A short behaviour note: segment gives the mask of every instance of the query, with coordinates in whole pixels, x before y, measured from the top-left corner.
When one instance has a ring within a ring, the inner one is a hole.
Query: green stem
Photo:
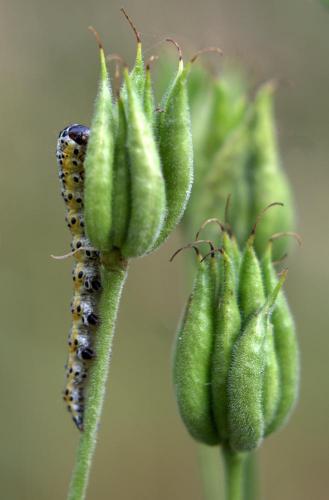
[[[223,453],[225,466],[226,488],[226,500],[243,500],[244,496],[244,469],[245,459],[247,455],[245,453],[241,453],[235,452],[226,447],[223,447]]]
[[[122,261],[118,256],[113,254],[103,258],[102,273],[102,292],[99,310],[101,322],[96,335],[95,344],[96,357],[91,366],[84,419],[84,429],[81,435],[74,468],[68,494],[68,500],[83,500],[86,494],[91,466],[96,444],[97,435],[104,399],[114,332],[120,299],[123,287],[127,274],[127,263]]]
[[[244,470],[245,468],[244,474],[245,476],[244,481],[244,485],[245,495],[244,500],[257,500],[259,495],[258,488],[258,472],[256,451],[253,451],[247,454]]]
[[[198,444],[198,460],[200,465],[201,477],[203,485],[203,489],[204,495],[205,500],[218,500],[221,496],[221,478],[218,473],[218,448],[202,444]]]

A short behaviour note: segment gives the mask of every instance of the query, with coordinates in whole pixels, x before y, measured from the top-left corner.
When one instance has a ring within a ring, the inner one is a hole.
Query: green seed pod
[[[141,256],[152,249],[161,229],[166,209],[165,187],[161,169],[160,159],[156,143],[151,126],[145,115],[142,105],[127,69],[124,73],[127,95],[126,109],[127,125],[127,142],[130,165],[131,207],[130,218],[127,237],[122,248],[123,255],[127,258]]]
[[[140,41],[137,44],[137,52],[136,56],[135,65],[133,69],[130,74],[132,83],[133,82],[136,92],[140,99],[143,99],[145,84],[145,71],[143,58],[142,51],[142,45]]]
[[[220,77],[215,80],[213,87],[213,96],[211,110],[205,143],[205,153],[208,158],[212,157],[220,148],[229,135],[237,126],[241,121],[245,113],[247,107],[246,98],[246,84],[242,75],[232,69],[224,72]]]
[[[265,303],[265,296],[262,273],[261,267],[258,258],[254,249],[254,233],[248,239],[241,261],[239,280],[239,301],[243,322],[245,324],[249,317],[259,309]]]
[[[127,148],[127,126],[124,106],[121,96],[116,103],[118,119],[118,123],[115,146],[113,173],[113,181],[112,226],[112,234],[111,238],[114,247],[121,248],[126,238],[129,223],[130,213],[130,183],[129,160]]]
[[[159,147],[163,173],[166,187],[167,209],[163,227],[155,245],[157,247],[166,239],[182,218],[189,198],[193,179],[193,155],[191,129],[187,90],[187,78],[190,66],[183,68],[183,62],[180,58],[178,73],[166,98],[163,104],[163,111],[160,115],[158,130]]]
[[[280,164],[273,109],[273,93],[274,87],[272,83],[267,83],[260,88],[255,99],[250,128],[251,154],[248,170],[248,174],[250,189],[251,210],[250,215],[252,221],[264,206],[272,201],[279,200],[284,204],[285,208],[283,212],[272,211],[259,225],[257,238],[255,246],[258,255],[262,255],[266,247],[268,239],[272,234],[278,231],[285,231],[294,227],[294,210],[291,191],[288,180]],[[276,249],[275,258],[279,258],[287,249],[287,241],[281,240]]]
[[[187,229],[199,224],[204,220],[215,215],[224,213],[227,197],[230,193],[232,200],[231,215],[230,220],[239,241],[244,241],[248,231],[249,211],[249,199],[248,184],[246,176],[246,167],[249,154],[248,143],[249,145],[249,134],[246,121],[242,121],[230,135],[223,145],[214,156],[207,161],[207,169],[198,180],[196,177],[186,214],[185,221]],[[214,235],[210,233],[210,239]]]
[[[210,445],[218,444],[219,440],[212,413],[211,378],[211,358],[214,336],[214,279],[212,272],[211,259],[207,259],[199,263],[197,273],[194,281],[193,290],[186,307],[184,316],[177,334],[174,356],[173,373],[176,397],[180,414],[189,433],[197,440]]]
[[[145,115],[147,116],[148,120],[152,127],[154,126],[154,109],[155,111],[154,96],[152,87],[152,83],[150,65],[148,64],[146,68],[145,86],[144,91],[144,97],[143,99]]]
[[[283,291],[280,291],[272,313],[271,322],[273,324],[275,349],[276,353],[279,371],[280,389],[280,396],[277,410],[273,420],[267,429],[267,433],[271,433],[283,425],[287,420],[296,402],[298,396],[299,378],[299,354],[294,322],[293,318]],[[269,293],[278,284],[278,279],[272,263],[272,244],[270,243],[263,258],[262,265],[266,293]]]
[[[224,230],[223,237],[223,248],[230,259],[232,263],[234,273],[235,289],[238,290],[239,279],[241,260],[241,254],[235,237]]]
[[[278,408],[280,396],[280,388],[279,369],[277,356],[275,348],[273,326],[270,320],[268,322],[265,343],[265,361],[264,376],[263,399],[264,423],[264,436],[268,435],[268,432],[276,414]]]
[[[263,306],[250,316],[233,349],[233,357],[229,372],[228,388],[229,398],[229,440],[231,448],[237,451],[247,451],[256,448],[263,438],[265,430],[264,396],[264,372],[266,364],[266,342],[269,331],[270,314],[280,289],[287,275],[284,274]]]
[[[263,395],[263,378],[265,361],[264,350],[264,343],[266,332],[266,308],[263,307],[250,317],[246,325],[233,350],[233,359],[229,370],[228,387],[229,401],[228,418],[229,424],[230,446],[237,451],[242,451],[251,450],[259,445],[263,437],[264,432]]]
[[[86,224],[86,231],[91,242],[98,250],[109,250],[111,246],[110,243],[110,236],[112,220],[111,212],[112,200],[112,176],[114,149],[113,126],[112,95],[106,65],[103,47],[99,42],[100,54],[100,61],[101,71],[99,89],[95,104],[95,109],[93,117],[85,162],[85,204],[84,209]]]
[[[215,338],[212,359],[212,384],[213,406],[214,415],[217,428],[221,441],[227,440],[229,436],[227,414],[228,410],[227,393],[227,381],[233,346],[240,332],[241,325],[241,321],[236,289],[237,288],[235,267],[233,259],[228,254],[225,250],[222,250],[221,268],[221,274],[222,278],[220,299],[215,314]],[[225,244],[226,247],[230,246],[229,236],[224,232]]]

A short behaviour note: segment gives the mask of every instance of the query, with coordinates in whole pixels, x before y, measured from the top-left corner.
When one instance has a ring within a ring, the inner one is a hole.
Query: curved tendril
[[[225,224],[224,224],[217,218],[210,218],[203,222],[196,234],[196,240],[198,240],[200,233],[208,224],[214,222],[220,227],[222,233],[226,231]]]
[[[285,205],[281,202],[274,202],[268,205],[257,215],[256,220],[253,226],[250,235],[249,239],[250,238],[254,237],[257,229],[257,227],[263,216],[267,210],[274,206],[283,206]]]
[[[169,262],[172,262],[175,257],[182,251],[186,249],[190,249],[192,248],[194,249],[199,260],[200,260],[201,255],[199,249],[195,246],[193,244],[189,244],[180,248],[174,252],[174,253],[169,260]]]
[[[217,54],[223,55],[223,51],[218,47],[207,47],[196,52],[192,58],[190,59],[190,63],[194,63],[197,58],[201,55],[205,53],[212,52],[219,53]]]
[[[137,30],[132,20],[124,8],[120,8],[121,12],[123,13],[135,34],[136,38],[138,44],[141,43],[141,33],[137,31]]]
[[[88,30],[92,32],[96,39],[98,46],[100,50],[103,50],[103,45],[99,34],[96,29],[92,26],[90,26],[89,25]]]
[[[271,243],[275,240],[280,238],[281,237],[285,236],[292,237],[296,240],[300,247],[302,244],[302,239],[300,235],[298,233],[289,231],[285,231],[283,232],[274,233],[269,239],[269,243]]]
[[[182,60],[183,59],[181,47],[180,46],[174,39],[170,38],[166,38],[165,41],[169,42],[173,44],[174,44],[178,51],[179,56],[179,60]]]
[[[273,265],[277,265],[281,263],[288,257],[288,253],[285,253],[282,257],[273,261],[272,262]]]
[[[208,253],[202,258],[200,262],[202,262],[208,258],[210,255],[213,259],[214,258],[216,253],[221,253],[219,254],[224,255],[224,252],[223,248],[219,247],[218,247]]]

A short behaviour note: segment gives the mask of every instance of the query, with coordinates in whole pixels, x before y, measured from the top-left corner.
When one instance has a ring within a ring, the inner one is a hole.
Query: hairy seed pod
[[[209,118],[208,131],[205,143],[206,153],[208,158],[214,155],[220,148],[229,135],[237,126],[241,122],[246,110],[246,87],[241,74],[231,70],[226,72],[215,80],[213,87],[213,94],[212,99],[211,114]]]
[[[233,259],[228,254],[225,250],[222,250],[221,269],[221,274],[222,278],[220,299],[215,311],[215,338],[212,359],[212,384],[213,406],[214,416],[218,433],[222,441],[228,439],[228,428],[227,413],[228,409],[227,394],[227,381],[233,346],[240,332],[241,324],[240,314],[237,297],[237,292],[236,273]],[[223,238],[230,239],[226,232]],[[227,247],[229,242],[225,242]]]
[[[277,356],[275,348],[274,337],[274,330],[271,321],[269,320],[267,325],[267,329],[265,343],[265,359],[264,376],[263,399],[264,425],[264,435],[266,436],[275,417],[278,408],[280,397],[280,390],[279,369]]]
[[[287,420],[296,402],[298,396],[299,378],[299,354],[294,321],[289,306],[282,290],[280,291],[272,314],[271,321],[273,325],[275,349],[276,353],[279,371],[280,389],[280,397],[277,410],[275,415],[267,430],[267,434],[273,432],[284,424]],[[270,243],[264,256],[262,264],[265,288],[268,294],[277,285],[278,279],[272,263],[272,244]]]
[[[197,273],[194,282],[192,294],[189,298],[182,321],[178,330],[175,347],[173,376],[177,402],[181,416],[188,431],[196,440],[212,445],[218,444],[219,440],[213,418],[211,396],[211,356],[213,345],[214,323],[214,278],[211,272],[211,259],[199,263]]]
[[[266,332],[266,309],[263,307],[250,317],[242,333],[234,347],[232,363],[230,367],[228,383],[229,403],[228,418],[229,424],[230,446],[237,451],[242,451],[251,450],[259,445],[263,437],[264,432],[263,395],[263,378],[265,361],[264,350],[264,343]]]
[[[148,120],[152,127],[154,126],[155,117],[154,116],[155,105],[154,102],[154,96],[152,86],[152,82],[150,66],[148,65],[146,69],[146,72],[145,83],[143,100],[145,115],[147,116]]]
[[[126,69],[124,74],[127,91],[126,111],[127,121],[127,141],[130,165],[130,185],[131,207],[130,218],[127,236],[122,248],[123,255],[128,258],[141,256],[152,249],[161,229],[166,209],[165,186],[161,170],[161,165],[156,143],[151,126],[144,112],[142,105],[128,71]]]
[[[136,92],[140,99],[143,99],[145,84],[145,71],[142,50],[142,45],[139,41],[137,44],[137,50],[135,64],[130,74],[131,80],[133,82]]]
[[[254,249],[254,235],[251,235],[248,240],[242,257],[239,278],[239,302],[241,309],[242,319],[244,324],[252,314],[260,308],[265,303],[265,296],[262,273],[261,267],[258,258]]]
[[[87,234],[92,244],[99,250],[110,250],[110,235],[112,220],[111,212],[112,202],[112,176],[114,149],[113,126],[112,95],[108,76],[103,48],[100,46],[100,58],[101,72],[99,89],[95,105],[95,109],[91,127],[85,163],[85,205],[84,209]]]
[[[249,216],[249,201],[248,184],[246,176],[246,165],[249,153],[248,146],[249,141],[247,125],[243,120],[230,135],[230,136],[216,154],[207,161],[207,169],[199,179],[196,178],[184,220],[188,227],[199,225],[203,220],[218,214],[224,213],[225,206],[228,194],[231,194],[232,203],[230,219],[239,242],[244,241],[247,235]],[[213,233],[211,232],[208,237],[213,238]]]
[[[241,254],[238,245],[237,241],[234,235],[230,235],[227,231],[224,231],[223,236],[223,248],[228,256],[232,263],[234,276],[235,286],[235,290],[238,291],[239,278],[241,261]]]
[[[251,156],[248,168],[248,174],[250,189],[251,210],[250,215],[252,221],[265,205],[275,200],[280,200],[285,206],[283,213],[273,210],[268,215],[259,225],[255,247],[258,255],[262,255],[266,247],[268,239],[272,234],[278,231],[285,231],[294,227],[294,210],[291,191],[288,180],[280,164],[273,109],[273,83],[267,83],[261,87],[256,95],[250,128]],[[287,249],[287,240],[281,240],[276,247],[274,258],[279,258]]]
[[[160,116],[158,127],[158,137],[160,154],[166,189],[167,209],[163,227],[155,245],[157,247],[166,239],[182,218],[189,198],[193,180],[193,154],[190,117],[187,92],[187,78],[189,71],[190,65],[184,69],[182,60],[180,59],[178,73],[167,95],[163,104],[163,110]]]
[[[232,361],[229,372],[228,388],[229,398],[228,417],[229,425],[229,440],[231,448],[237,451],[247,451],[256,448],[264,437],[265,424],[263,400],[264,386],[264,372],[266,364],[266,341],[269,331],[270,314],[286,276],[285,273],[267,298],[266,303],[250,316],[234,347]]]
[[[112,220],[112,243],[114,247],[121,248],[125,240],[128,228],[130,213],[130,183],[129,160],[127,148],[127,125],[123,101],[120,96],[116,104],[117,110],[118,122],[115,146],[113,172],[113,187]]]

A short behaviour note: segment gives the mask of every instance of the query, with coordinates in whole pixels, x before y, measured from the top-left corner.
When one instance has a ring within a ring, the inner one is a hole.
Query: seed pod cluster
[[[133,26],[137,39],[137,53],[134,67],[131,72],[124,68],[122,85],[118,95],[113,95],[103,47],[96,30],[91,28],[98,42],[100,59],[100,80],[91,127],[76,124],[66,127],[60,134],[57,145],[57,157],[63,197],[67,207],[66,219],[72,234],[71,252],[65,256],[73,256],[75,260],[73,279],[75,284],[71,310],[73,319],[69,342],[69,353],[67,367],[67,382],[64,399],[79,430],[84,429],[85,399],[90,370],[97,355],[97,332],[104,319],[102,312],[102,299],[106,289],[103,271],[126,267],[128,259],[142,256],[158,247],[170,234],[182,217],[189,195],[193,176],[190,122],[187,94],[187,80],[189,65],[185,69],[181,57],[177,73],[165,94],[161,116],[155,109],[150,66],[144,67],[141,41],[138,33]]]
[[[189,204],[184,219],[183,227],[189,239],[196,226],[209,217],[220,216],[224,209],[227,193],[232,194],[231,221],[234,226],[236,236],[240,245],[246,240],[256,216],[263,206],[277,199],[283,202],[286,208],[284,215],[273,211],[260,225],[255,246],[258,256],[262,255],[271,234],[294,227],[294,206],[289,182],[281,164],[278,145],[274,112],[274,84],[270,82],[260,86],[253,98],[248,99],[248,85],[243,75],[235,69],[225,68],[220,76],[215,79],[204,70],[197,69],[197,76],[191,71],[190,86],[193,140],[195,151],[195,180]],[[289,240],[282,239],[274,248],[274,258],[278,258],[287,251]],[[210,231],[209,237],[214,237]]]
[[[111,89],[103,47],[99,42],[101,70],[99,90],[96,100],[85,164],[86,177],[85,186],[85,214],[87,234],[92,244],[99,250],[109,253],[114,249],[119,250],[124,259],[143,256],[158,247],[169,235],[178,223],[183,215],[190,192],[193,175],[193,167],[190,117],[187,96],[187,80],[189,65],[185,68],[180,58],[177,74],[165,93],[161,111],[155,111],[151,73],[149,65],[145,69],[139,33],[134,29],[137,39],[137,54],[134,67],[130,73],[125,66],[123,73],[123,84],[115,100]]]
[[[265,437],[281,426],[287,419],[297,397],[299,372],[298,363],[298,351],[293,320],[282,290],[287,272],[283,271],[278,277],[272,262],[272,239],[260,260],[255,249],[255,227],[240,252],[235,238],[227,227],[213,218],[206,222],[217,221],[222,228],[222,243],[220,248],[213,250],[204,259],[199,256],[194,284],[177,336],[174,359],[174,382],[179,411],[188,430],[195,439],[207,444],[222,444],[237,452],[248,451],[257,447]],[[199,240],[188,246],[195,246],[206,240]]]

